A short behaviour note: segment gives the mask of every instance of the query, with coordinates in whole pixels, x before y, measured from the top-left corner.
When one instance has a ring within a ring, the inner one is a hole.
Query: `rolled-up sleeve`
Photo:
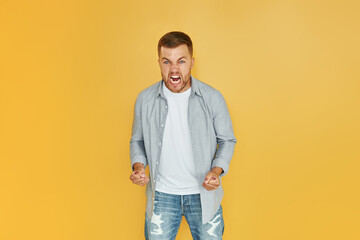
[[[229,170],[229,165],[232,158],[236,142],[236,139],[234,135],[233,128],[229,112],[224,98],[220,92],[213,100],[213,122],[217,140],[218,146],[215,156],[212,163],[212,167],[220,167],[223,169],[223,173],[220,175],[221,177],[227,174]]]
[[[141,98],[142,97],[138,96],[135,105],[133,121],[132,130],[132,136],[130,142],[130,154],[131,164],[132,168],[135,163],[142,163],[146,168],[147,164],[147,161],[144,143],[142,125],[142,120],[141,107],[142,103]]]

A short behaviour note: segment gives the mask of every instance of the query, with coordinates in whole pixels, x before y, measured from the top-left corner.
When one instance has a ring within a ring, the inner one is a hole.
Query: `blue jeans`
[[[220,206],[213,218],[207,224],[202,224],[202,212],[201,207],[200,194],[182,195],[175,195],[155,191],[155,195],[154,210],[152,218],[149,220],[147,213],[145,219],[145,236],[146,240],[175,240],[183,215],[189,225],[192,236],[194,240],[208,240],[221,239],[224,231],[224,222],[222,214],[222,207]]]

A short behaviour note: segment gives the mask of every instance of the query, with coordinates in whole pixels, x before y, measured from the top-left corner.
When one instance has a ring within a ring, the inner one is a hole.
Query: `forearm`
[[[220,167],[213,167],[211,170],[211,172],[215,173],[217,176],[221,176],[219,175],[223,173],[223,169]]]
[[[226,175],[229,170],[229,165],[232,158],[235,146],[236,141],[234,138],[233,140],[227,141],[222,141],[220,142],[212,163],[212,168],[217,167],[222,168],[222,171],[221,176]]]

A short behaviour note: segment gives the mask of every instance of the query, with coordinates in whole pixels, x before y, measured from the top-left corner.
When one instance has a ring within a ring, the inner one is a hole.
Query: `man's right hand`
[[[135,184],[140,185],[138,186],[143,186],[147,184],[149,182],[149,178],[147,177],[145,172],[144,165],[140,163],[135,163],[133,167],[134,169],[134,170],[130,176],[130,180]]]

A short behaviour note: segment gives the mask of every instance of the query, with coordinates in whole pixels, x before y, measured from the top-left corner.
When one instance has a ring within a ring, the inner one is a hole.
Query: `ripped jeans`
[[[217,240],[221,239],[224,231],[224,222],[222,212],[222,207],[220,206],[213,218],[207,224],[202,224],[202,212],[201,207],[200,194],[182,195],[175,195],[155,191],[155,195],[154,210],[152,218],[149,220],[147,213],[145,219],[145,240],[175,240],[183,215],[189,225],[192,236],[194,240]]]

